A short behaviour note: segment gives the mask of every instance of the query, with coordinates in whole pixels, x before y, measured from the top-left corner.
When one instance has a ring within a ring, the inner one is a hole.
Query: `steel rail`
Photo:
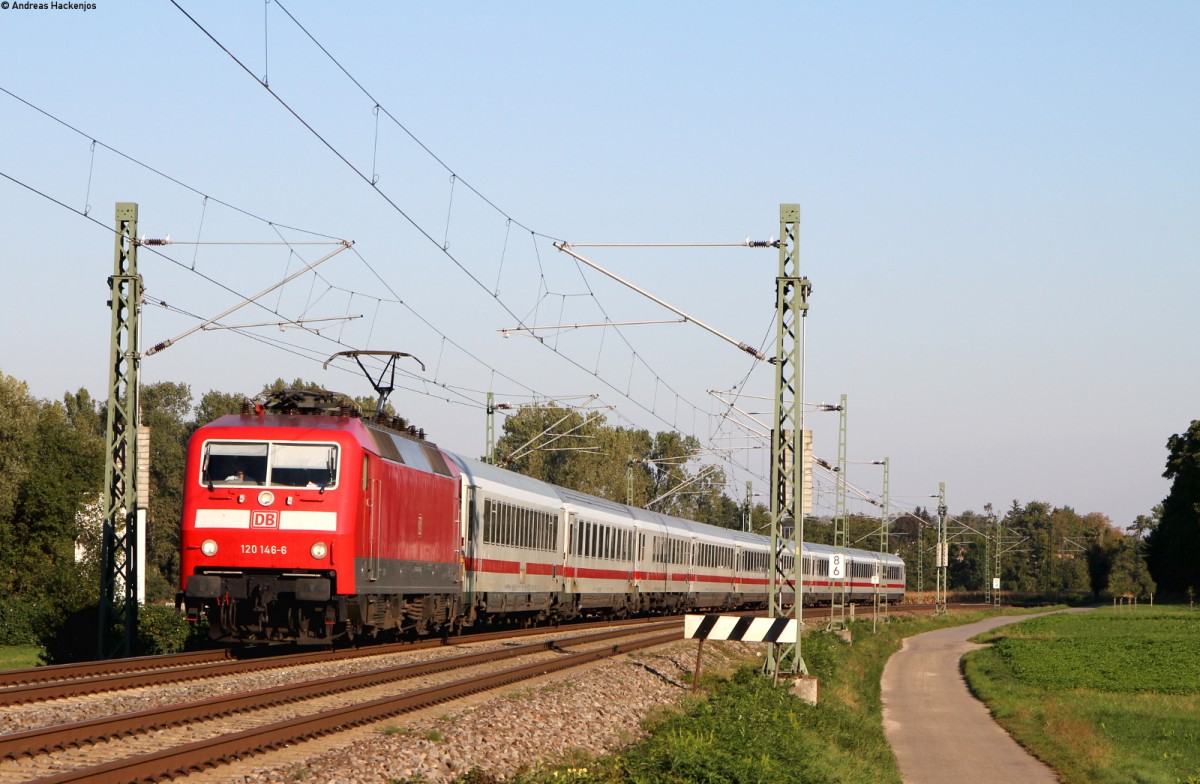
[[[43,666],[0,671],[0,688],[52,681],[64,681],[132,671],[148,671],[173,667],[191,666],[200,663],[228,660],[231,656],[228,650],[203,650],[183,653],[136,657],[130,658]]]
[[[338,693],[377,686],[414,677],[532,654],[537,652],[593,643],[669,627],[679,628],[678,620],[656,624],[644,629],[616,629],[566,638],[559,638],[496,650],[461,654],[429,661],[386,667],[365,672],[334,676],[283,686],[276,686],[176,705],[158,707],[130,713],[0,735],[0,758],[13,759],[101,742],[109,739],[154,731],[165,727],[178,726]]]
[[[162,751],[39,779],[33,784],[69,784],[73,782],[89,782],[93,784],[124,784],[128,782],[156,782],[168,777],[213,767],[225,761],[296,743],[342,730],[554,672],[580,666],[635,650],[674,642],[680,639],[678,631],[595,651],[570,654],[557,661],[517,666],[488,676],[463,679],[446,684],[415,690],[403,695],[388,697],[239,732]]]
[[[254,671],[398,653],[446,646],[552,633],[552,629],[542,627],[519,630],[509,630],[410,642],[375,645],[357,649],[325,650],[248,659],[231,659],[228,651],[217,652],[207,651],[157,657],[149,657],[57,666],[62,668],[59,672],[68,677],[73,671],[77,676],[72,680],[47,678],[39,682],[24,682],[0,688],[0,707],[132,688],[153,686]],[[570,629],[585,629],[600,626],[630,626],[664,622],[664,618],[639,618],[613,622],[598,621],[572,625]],[[123,663],[148,662],[163,659],[163,665],[154,671],[143,666],[127,666]],[[14,671],[20,673],[55,669],[48,667]],[[166,670],[172,659],[181,667]]]

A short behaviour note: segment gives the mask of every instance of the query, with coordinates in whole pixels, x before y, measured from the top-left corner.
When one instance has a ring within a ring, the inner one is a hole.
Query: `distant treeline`
[[[33,398],[25,382],[0,373],[0,531],[6,546],[0,549],[0,644],[25,643],[98,597],[106,406],[83,388],[56,401]],[[1198,584],[1200,540],[1200,422],[1193,422],[1187,434],[1171,436],[1166,476],[1174,481],[1165,503],[1122,530],[1102,515],[1015,501],[1001,516],[990,509],[956,514],[951,521],[949,584],[952,589],[983,591],[999,546],[1002,589],[1058,595],[1151,594],[1156,586],[1181,596]],[[580,491],[719,526],[769,532],[768,506],[736,501],[727,494],[724,471],[698,461],[699,444],[692,436],[611,426],[601,417],[551,405],[523,407],[505,419],[496,446],[497,461],[513,470]],[[147,551],[147,592],[152,600],[172,600],[178,583],[178,537],[187,438],[200,426],[226,413],[240,412],[245,394],[208,391],[196,402],[187,384],[163,382],[141,388],[142,422],[150,428],[151,448]],[[934,517],[921,509],[892,517],[886,547],[907,560],[910,589],[931,589],[934,583]],[[850,542],[862,549],[880,548],[880,518],[850,517]],[[808,541],[829,541],[833,529],[828,516],[807,519],[804,534]],[[315,384],[277,379],[261,391]],[[374,401],[358,400],[369,411]]]

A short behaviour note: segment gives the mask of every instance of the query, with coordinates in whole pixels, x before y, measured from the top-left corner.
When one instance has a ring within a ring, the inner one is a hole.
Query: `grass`
[[[704,670],[701,692],[686,698],[678,709],[659,712],[644,723],[651,737],[610,756],[595,759],[577,756],[516,779],[519,784],[549,784],[568,780],[601,784],[787,784],[829,782],[844,784],[899,784],[901,777],[883,730],[880,680],[885,663],[904,637],[951,625],[973,622],[994,613],[956,613],[948,617],[913,619],[899,616],[872,634],[870,619],[854,623],[852,646],[830,633],[807,633],[802,644],[807,670],[820,678],[820,702],[814,707],[794,697],[787,685],[775,686],[750,664],[725,677]]]
[[[6,670],[26,668],[39,665],[40,661],[41,648],[33,645],[21,645],[19,646],[0,646],[0,670]]]
[[[963,665],[969,685],[1016,739],[1057,770],[1063,782],[1200,784],[1200,614],[1181,608],[1151,608],[1108,608],[1081,614],[1047,616],[996,630],[979,639],[995,646],[968,654]]]

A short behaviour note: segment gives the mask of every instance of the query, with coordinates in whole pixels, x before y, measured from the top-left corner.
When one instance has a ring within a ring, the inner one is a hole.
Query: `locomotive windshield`
[[[325,488],[335,486],[337,481],[338,447],[334,444],[263,442],[210,442],[205,443],[201,483],[208,485],[258,486],[264,485],[290,487]]]

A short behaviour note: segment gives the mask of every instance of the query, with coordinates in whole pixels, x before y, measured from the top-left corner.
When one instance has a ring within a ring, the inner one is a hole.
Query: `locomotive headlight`
[[[273,492],[264,490],[258,494],[258,502],[263,506],[269,506],[273,504],[275,498]]]
[[[201,543],[201,552],[206,556],[214,556],[218,550],[218,545],[214,540],[206,539]]]
[[[326,544],[322,542],[316,542],[311,546],[310,551],[311,556],[315,559],[324,559],[328,553],[328,548]]]

